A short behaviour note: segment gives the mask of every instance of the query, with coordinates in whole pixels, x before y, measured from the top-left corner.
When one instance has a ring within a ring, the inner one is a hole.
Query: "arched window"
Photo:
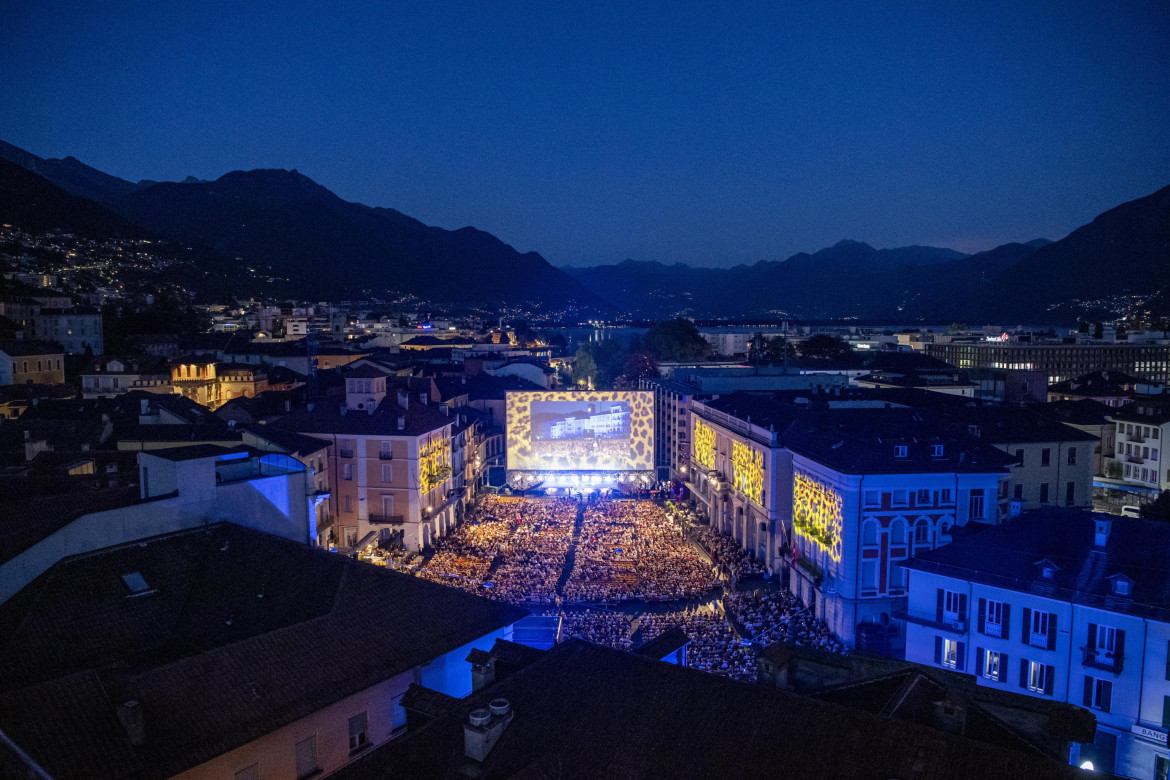
[[[926,518],[920,518],[915,522],[913,544],[916,551],[923,548],[929,548],[930,544],[930,521]]]
[[[904,519],[900,518],[895,518],[890,527],[890,540],[891,544],[906,544],[906,523]]]
[[[863,532],[862,543],[866,545],[875,545],[878,543],[877,534],[877,523],[871,520],[865,522],[863,525]]]

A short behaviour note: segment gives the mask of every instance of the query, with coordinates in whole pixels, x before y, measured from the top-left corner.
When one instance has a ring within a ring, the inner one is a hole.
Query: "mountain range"
[[[878,249],[852,240],[817,251],[723,270],[629,260],[612,265],[558,269],[536,252],[520,253],[490,234],[470,226],[452,231],[426,225],[396,210],[348,202],[294,170],[234,171],[213,181],[131,182],[104,173],[73,158],[45,159],[0,141],[0,221],[38,232],[55,227],[90,236],[149,235],[204,249],[215,267],[216,289],[237,288],[242,295],[269,294],[317,300],[406,297],[439,305],[567,311],[655,319],[669,316],[888,319],[903,321],[1006,321],[1065,322],[1074,318],[1103,318],[1149,310],[1156,315],[1170,315],[1170,187],[1113,208],[1059,241],[1031,240],[969,255],[950,249],[924,246]],[[257,291],[256,268],[271,281]]]

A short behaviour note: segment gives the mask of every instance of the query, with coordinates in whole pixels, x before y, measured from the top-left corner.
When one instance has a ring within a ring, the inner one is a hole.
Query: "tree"
[[[660,376],[660,370],[658,362],[653,355],[647,352],[641,351],[632,354],[627,358],[621,375],[624,380],[623,384],[633,387],[637,387],[639,379],[646,378],[656,378]]]
[[[802,358],[841,360],[852,357],[852,347],[841,338],[827,334],[816,334],[798,344],[797,350]]]
[[[1093,328],[1093,338],[1099,340],[1103,338],[1103,334],[1104,330],[1102,322],[1095,322]]]
[[[579,386],[590,387],[595,386],[598,372],[597,365],[590,351],[583,346],[576,352],[572,373],[574,383]]]
[[[642,349],[653,354],[659,361],[679,361],[700,360],[706,358],[711,353],[711,346],[699,333],[693,322],[683,318],[677,318],[672,320],[653,323],[642,340]]]
[[[782,336],[778,336],[769,340],[766,346],[765,357],[769,363],[781,363],[788,359],[794,359],[796,356],[796,350],[786,337]]]
[[[1162,491],[1154,501],[1144,505],[1139,509],[1139,514],[1142,518],[1147,519],[1163,521],[1170,521],[1170,491]]]

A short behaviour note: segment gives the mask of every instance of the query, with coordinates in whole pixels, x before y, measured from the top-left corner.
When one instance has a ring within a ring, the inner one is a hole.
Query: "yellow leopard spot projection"
[[[793,509],[793,523],[795,530],[820,546],[832,560],[839,562],[842,558],[842,511],[843,503],[841,495],[831,487],[805,474],[797,472],[794,476]]]
[[[694,457],[698,464],[712,470],[715,466],[716,442],[716,435],[714,429],[704,423],[697,415],[694,419]]]
[[[423,443],[419,459],[419,479],[421,492],[427,492],[447,478],[451,472],[451,451],[450,440],[446,436],[438,435],[429,438]]]
[[[526,471],[584,470],[648,471],[653,469],[653,444],[654,426],[653,393],[649,391],[532,391],[506,393],[507,469]],[[575,444],[581,452],[549,453],[549,442],[536,440],[533,428],[532,404],[536,402],[624,403],[629,405],[629,439],[576,439]]]
[[[752,447],[733,441],[732,453],[733,483],[734,487],[755,503],[762,504],[764,477],[763,455]]]

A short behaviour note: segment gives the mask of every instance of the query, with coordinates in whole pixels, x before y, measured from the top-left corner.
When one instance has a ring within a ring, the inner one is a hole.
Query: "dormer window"
[[[1133,582],[1129,577],[1123,574],[1117,574],[1109,578],[1111,582],[1111,594],[1119,597],[1128,598],[1132,596]]]
[[[940,444],[933,444],[931,447],[931,456],[935,458],[943,457],[944,451],[944,445]]]
[[[896,458],[904,458],[908,457],[908,445],[897,445],[894,449]]]

